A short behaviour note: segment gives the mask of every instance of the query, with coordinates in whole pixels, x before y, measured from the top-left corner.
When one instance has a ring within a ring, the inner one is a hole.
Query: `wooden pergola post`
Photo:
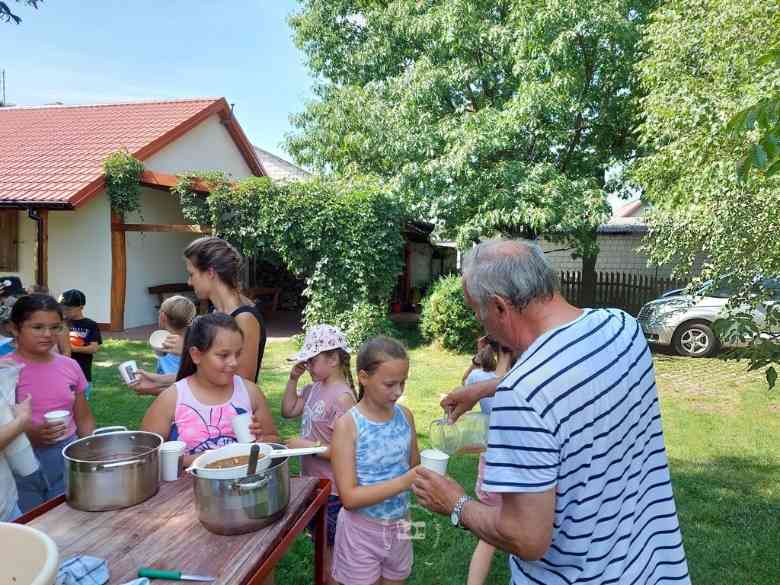
[[[40,232],[36,244],[36,283],[42,286],[48,286],[48,229],[49,219],[48,210],[42,209],[37,212],[40,218],[37,228]]]
[[[126,295],[127,269],[127,257],[126,240],[122,216],[112,211],[111,216],[111,245],[112,267],[111,276],[110,325],[112,331],[120,331],[124,329],[124,319]]]

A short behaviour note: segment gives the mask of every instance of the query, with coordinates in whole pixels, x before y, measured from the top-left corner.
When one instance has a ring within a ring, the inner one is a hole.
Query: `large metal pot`
[[[195,501],[200,521],[209,531],[224,535],[240,534],[255,531],[268,525],[282,517],[289,502],[289,473],[288,458],[276,459],[268,469],[254,475],[238,479],[212,479],[199,477],[194,473],[194,489]],[[271,444],[276,448],[285,448],[284,445]]]
[[[71,443],[63,449],[65,490],[66,500],[72,507],[87,511],[103,511],[129,507],[144,501],[157,493],[159,485],[159,449],[164,439],[156,433],[137,431],[128,431],[122,427],[110,427],[96,431],[93,435]]]

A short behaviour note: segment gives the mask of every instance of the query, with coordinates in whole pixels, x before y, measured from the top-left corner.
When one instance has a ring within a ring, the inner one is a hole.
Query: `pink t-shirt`
[[[355,397],[349,386],[344,383],[339,383],[326,385],[320,382],[316,382],[303,387],[302,396],[305,402],[301,425],[301,437],[308,440],[317,441],[324,445],[330,445],[335,424],[339,417],[348,411],[351,405],[343,407],[337,399],[344,394]],[[301,464],[302,476],[329,478],[332,483],[332,495],[338,495],[336,488],[334,476],[330,462],[317,456],[303,456]]]
[[[47,362],[32,362],[21,357],[15,352],[8,357],[24,365],[19,376],[16,391],[17,402],[24,400],[28,394],[32,396],[32,422],[36,425],[43,424],[45,412],[57,410],[68,410],[71,414],[68,431],[68,437],[76,433],[76,426],[73,414],[73,408],[77,394],[85,391],[87,384],[84,374],[76,361],[60,354],[51,354],[51,360]]]

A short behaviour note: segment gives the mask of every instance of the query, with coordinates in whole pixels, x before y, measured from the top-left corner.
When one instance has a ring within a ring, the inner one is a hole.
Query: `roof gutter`
[[[26,210],[37,209],[60,210],[73,210],[74,208],[71,203],[43,202],[18,202],[0,201],[0,209],[9,209]]]
[[[44,239],[44,221],[38,210],[28,207],[27,212],[28,217],[36,222],[36,236],[37,240],[36,251],[36,283],[43,286],[46,284],[43,280],[45,256]]]

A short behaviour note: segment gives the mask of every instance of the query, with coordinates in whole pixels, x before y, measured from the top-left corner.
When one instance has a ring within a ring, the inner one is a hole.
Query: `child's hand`
[[[24,429],[27,426],[31,419],[32,414],[31,405],[31,395],[28,394],[27,398],[14,406],[14,410],[15,418]]]
[[[135,372],[135,381],[127,385],[135,391],[137,395],[159,395],[161,390],[159,385],[153,374],[152,374],[140,369]]]
[[[182,355],[183,351],[183,339],[181,335],[169,334],[165,339],[162,344],[165,351],[171,353],[178,355]]]
[[[67,424],[62,422],[50,423],[44,423],[38,426],[29,427],[26,432],[31,442],[34,446],[51,445],[56,443],[63,438],[67,430]]]
[[[297,381],[307,370],[305,362],[301,362],[294,365],[291,370],[290,375],[290,380]]]
[[[263,429],[257,417],[254,414],[249,425],[249,430],[252,435],[254,435],[256,441],[260,441],[263,434]]]
[[[406,485],[406,489],[410,489],[417,478],[417,469],[422,466],[418,465],[409,469],[403,476],[404,480],[404,484]]]

